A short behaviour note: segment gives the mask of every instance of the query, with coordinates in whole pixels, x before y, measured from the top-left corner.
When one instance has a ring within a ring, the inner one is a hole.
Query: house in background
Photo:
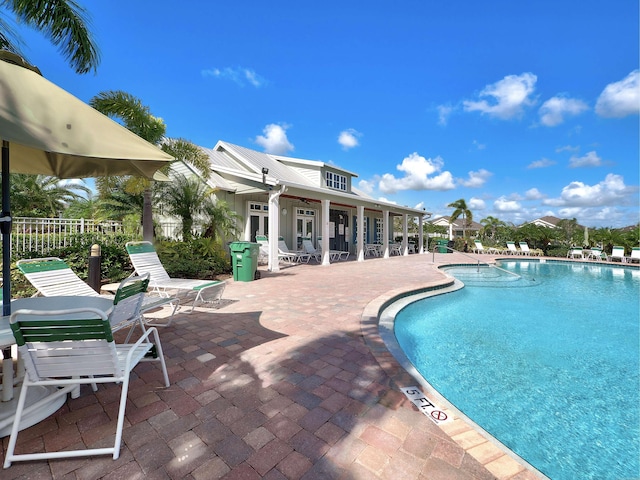
[[[329,250],[348,251],[360,261],[364,260],[365,246],[369,243],[380,243],[384,258],[389,257],[393,231],[393,218],[400,216],[403,229],[402,254],[408,255],[408,219],[417,217],[419,226],[419,253],[423,253],[422,223],[430,214],[423,210],[376,200],[353,186],[357,174],[324,162],[263,153],[219,140],[213,149],[201,148],[209,155],[211,174],[208,185],[216,189],[215,196],[227,203],[229,207],[244,219],[242,240],[255,242],[257,235],[267,235],[269,239],[269,270],[278,272],[278,238],[282,237],[292,251],[302,248],[302,238],[309,238],[323,253],[322,264],[329,265]],[[198,175],[197,171],[187,164],[176,162],[173,171],[185,175]]]
[[[525,223],[525,224],[531,224],[544,227],[553,228],[557,228],[558,223],[563,219],[553,216],[544,216]]]
[[[483,226],[479,223],[474,221],[468,222],[463,232],[463,220],[461,216],[452,222],[450,216],[443,216],[429,221],[433,225],[445,227],[448,229],[449,235],[449,239],[451,240],[456,237],[462,237],[464,232],[471,237],[476,237]]]

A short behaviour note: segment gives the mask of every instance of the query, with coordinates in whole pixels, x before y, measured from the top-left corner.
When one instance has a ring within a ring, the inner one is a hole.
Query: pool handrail
[[[432,250],[433,257],[432,258],[433,263],[435,263],[435,258],[436,248],[445,248],[450,251],[458,253],[473,260],[477,262],[478,272],[481,263],[486,265],[492,268],[495,268],[501,271],[519,278],[522,278],[522,276],[516,273],[507,270],[497,266],[497,265],[486,262],[482,262],[477,258],[470,255],[464,252],[461,252],[451,247],[443,245],[439,245],[435,244]]]

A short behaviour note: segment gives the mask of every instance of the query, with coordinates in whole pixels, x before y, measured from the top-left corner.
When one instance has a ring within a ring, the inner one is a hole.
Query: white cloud
[[[510,200],[503,196],[495,200],[493,205],[496,211],[501,213],[510,212],[514,212],[519,211],[523,208],[520,203],[514,200]]]
[[[537,188],[532,188],[526,191],[525,194],[525,198],[528,200],[538,200],[546,197],[545,196],[545,195],[540,192]]]
[[[603,165],[602,159],[597,155],[595,151],[591,151],[582,157],[572,156],[570,159],[570,168],[591,167],[597,167]]]
[[[614,174],[608,174],[603,181],[595,185],[587,185],[582,182],[575,181],[564,187],[559,198],[544,200],[542,204],[557,207],[573,208],[571,207],[588,207],[627,204],[638,200],[634,196],[637,192],[637,188],[626,186],[622,176]]]
[[[546,158],[541,159],[533,162],[527,166],[528,169],[545,168],[553,165],[557,163],[556,162]]]
[[[468,201],[468,206],[470,210],[484,210],[486,206],[485,201],[479,198],[473,197]]]
[[[595,106],[595,110],[598,115],[609,118],[618,118],[640,113],[640,70],[635,70],[622,80],[607,85],[599,97]]]
[[[443,126],[447,126],[449,116],[450,116],[453,111],[453,107],[449,105],[441,105],[437,107],[438,113],[438,124]]]
[[[375,186],[375,182],[371,181],[364,180],[360,180],[358,183],[358,188],[364,192],[365,193],[370,195],[373,193]]]
[[[395,205],[397,205],[397,202],[395,201],[393,201],[381,196],[382,197],[378,197],[378,199],[379,201]]]
[[[453,178],[450,172],[446,171],[434,176],[430,176],[441,171],[444,164],[443,160],[439,157],[432,159],[427,159],[414,152],[403,160],[396,168],[405,174],[403,178],[396,178],[393,174],[385,173],[379,181],[379,190],[385,193],[394,193],[404,190],[435,190],[439,191],[448,190],[455,188]]]
[[[221,69],[217,68],[202,70],[201,74],[205,77],[211,76],[217,78],[229,80],[240,86],[244,86],[248,84],[258,88],[267,84],[267,81],[253,70],[249,68],[241,67],[226,67]]]
[[[469,177],[467,180],[461,179],[459,181],[460,184],[466,187],[474,188],[478,188],[484,185],[489,178],[494,174],[484,169],[480,169],[480,170],[476,172],[472,171],[469,172]]]
[[[533,93],[537,79],[536,75],[529,73],[524,73],[520,75],[510,75],[495,83],[487,86],[480,92],[479,97],[489,97],[493,100],[465,101],[463,103],[465,111],[477,111],[503,120],[515,118],[521,116],[525,107],[532,105],[534,102],[530,97]]]
[[[581,100],[568,98],[560,96],[555,96],[545,102],[539,109],[540,120],[543,125],[551,127],[558,125],[564,122],[566,116],[573,116],[578,115],[588,109],[587,104]]]
[[[578,152],[580,149],[580,147],[576,146],[567,145],[565,146],[559,147],[554,150],[558,153],[560,153],[564,151],[574,152]]]
[[[287,140],[286,129],[290,127],[286,125],[270,124],[263,129],[263,134],[256,137],[255,142],[262,147],[266,153],[277,154],[282,155],[294,150],[294,145]]]
[[[473,145],[479,150],[483,150],[487,147],[485,146],[487,145],[479,143],[477,140],[473,140]]]
[[[341,132],[338,137],[338,143],[342,146],[344,150],[350,149],[359,145],[359,140],[357,139],[363,135],[354,129],[348,129]]]

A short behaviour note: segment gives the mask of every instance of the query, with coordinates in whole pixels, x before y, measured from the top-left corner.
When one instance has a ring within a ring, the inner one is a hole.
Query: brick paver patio
[[[178,314],[169,327],[159,328],[172,386],[163,389],[160,373],[154,364],[139,365],[133,372],[120,459],[114,461],[110,456],[20,463],[0,472],[2,480],[19,479],[304,479],[374,479],[475,480],[494,479],[531,480],[539,477],[507,455],[459,419],[439,427],[422,414],[402,394],[398,387],[417,385],[386,349],[377,332],[377,310],[387,299],[404,292],[444,282],[444,276],[434,268],[432,254],[334,263],[327,267],[310,264],[284,268],[278,273],[268,273],[261,267],[262,279],[252,282],[229,282],[222,305],[216,309],[201,309],[190,315]],[[17,451],[103,446],[113,441],[119,386],[102,384],[95,395],[88,386],[78,399],[70,400],[54,415],[21,433]],[[436,253],[435,260],[468,263],[470,258]],[[6,436],[1,443],[0,460],[9,442]]]

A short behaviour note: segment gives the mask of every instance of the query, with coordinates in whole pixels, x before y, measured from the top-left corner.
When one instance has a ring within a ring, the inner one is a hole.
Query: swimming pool
[[[640,474],[640,449],[639,310],[640,270],[583,263],[523,261],[503,261],[499,266],[510,272],[520,274],[520,278],[490,267],[451,267],[448,272],[465,283],[464,289],[408,304],[395,316],[395,335],[401,347],[423,377],[454,406],[509,448],[553,480],[637,478]]]

